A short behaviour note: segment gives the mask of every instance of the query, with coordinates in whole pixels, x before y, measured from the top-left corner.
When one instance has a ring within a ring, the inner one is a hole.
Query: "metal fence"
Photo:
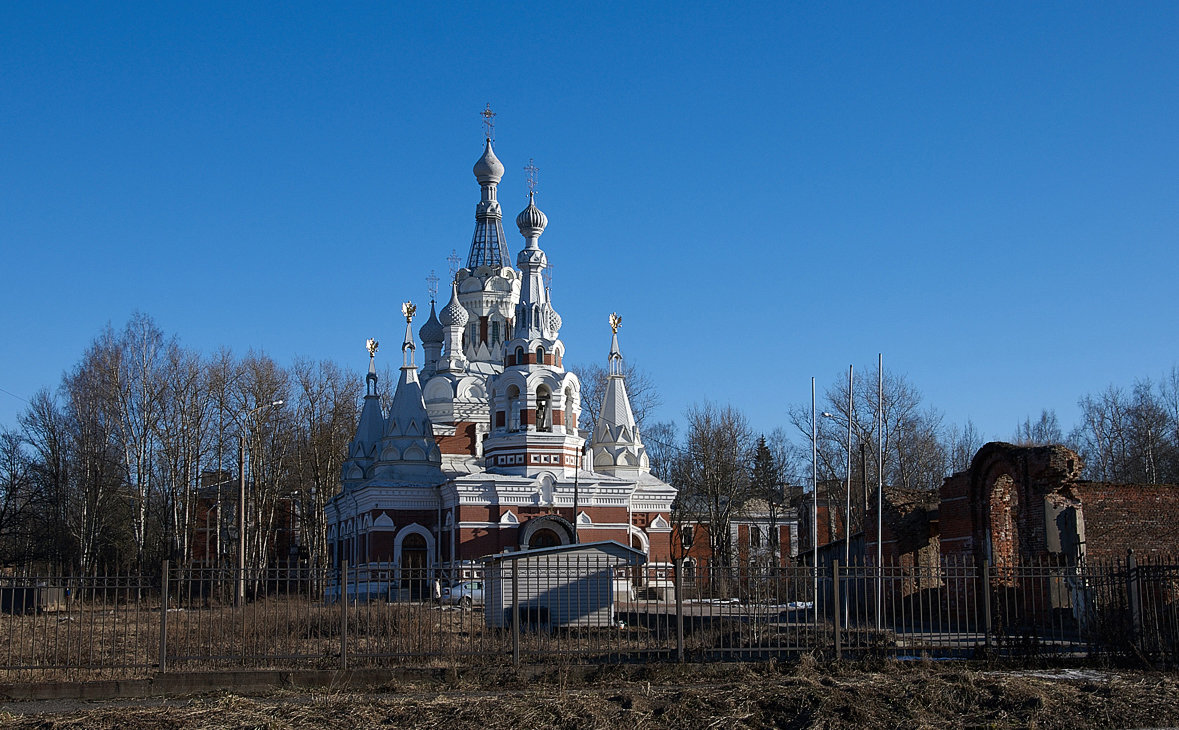
[[[239,574],[232,569],[166,565],[155,575],[89,576],[10,575],[0,578],[0,678],[38,676],[125,677],[175,671],[479,665],[513,662],[693,661],[763,659],[816,651],[828,656],[971,657],[1129,656],[1164,665],[1179,665],[1179,564],[1172,560],[1128,558],[1109,563],[1004,566],[948,561],[936,566],[883,565],[767,567],[655,570],[578,557],[526,569],[513,563],[493,576],[448,579],[447,572],[366,565],[359,570],[292,564]]]

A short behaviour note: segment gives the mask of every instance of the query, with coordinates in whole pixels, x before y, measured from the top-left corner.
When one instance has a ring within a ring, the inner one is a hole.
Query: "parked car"
[[[444,604],[461,606],[465,608],[470,608],[476,605],[482,606],[484,602],[483,581],[470,580],[459,582],[443,587],[441,599]]]

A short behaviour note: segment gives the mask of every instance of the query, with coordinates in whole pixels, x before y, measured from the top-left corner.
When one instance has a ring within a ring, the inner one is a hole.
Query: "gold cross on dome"
[[[490,102],[488,103],[485,109],[479,113],[483,118],[484,133],[486,138],[494,141],[494,118],[497,114],[491,110]]]

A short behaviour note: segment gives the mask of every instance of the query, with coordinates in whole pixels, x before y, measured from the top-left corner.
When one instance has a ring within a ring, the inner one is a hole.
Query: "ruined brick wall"
[[[938,509],[940,496],[938,492],[885,486],[883,497],[882,536],[881,555],[885,565],[922,566],[937,566],[940,554],[939,525]],[[865,524],[865,549],[869,562],[874,561],[876,548],[876,502],[870,502]]]
[[[1051,534],[1057,522],[1047,510],[1074,510],[1084,532],[1084,554],[1094,560],[1124,559],[1129,548],[1143,555],[1179,555],[1179,486],[1118,484],[1079,481],[1082,462],[1075,452],[1063,446],[1021,447],[997,442],[985,445],[973,459],[970,469],[946,479],[940,491],[939,517],[942,555],[992,561],[993,566],[1040,561],[1072,560],[1065,547]]]
[[[988,560],[995,566],[1012,565],[1050,558],[1045,523],[1045,500],[1066,501],[1070,499],[1065,490],[1078,479],[1083,464],[1076,453],[1062,446],[1022,447],[1000,442],[992,442],[981,448],[972,461],[970,468],[945,480],[940,492],[941,501],[939,515],[942,554],[959,558],[970,557],[977,561]]]
[[[1069,486],[1071,493],[1081,502],[1084,521],[1087,559],[1094,560],[1124,559],[1131,548],[1139,555],[1179,556],[1179,485],[1133,485],[1092,482],[1077,482]]]

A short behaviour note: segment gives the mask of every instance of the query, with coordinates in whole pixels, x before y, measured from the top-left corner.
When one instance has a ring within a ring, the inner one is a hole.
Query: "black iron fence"
[[[330,568],[298,563],[249,572],[166,563],[156,575],[88,576],[12,575],[0,577],[0,678],[31,676],[125,677],[172,671],[380,667],[406,664],[443,666],[551,661],[692,661],[762,659],[815,651],[829,656],[957,657],[1120,656],[1163,665],[1179,665],[1179,562],[1158,558],[1066,565],[997,566],[947,560],[936,566],[884,565],[711,568],[626,566],[581,555],[521,566],[508,556],[494,574],[454,577],[444,570],[408,570],[385,564]]]

